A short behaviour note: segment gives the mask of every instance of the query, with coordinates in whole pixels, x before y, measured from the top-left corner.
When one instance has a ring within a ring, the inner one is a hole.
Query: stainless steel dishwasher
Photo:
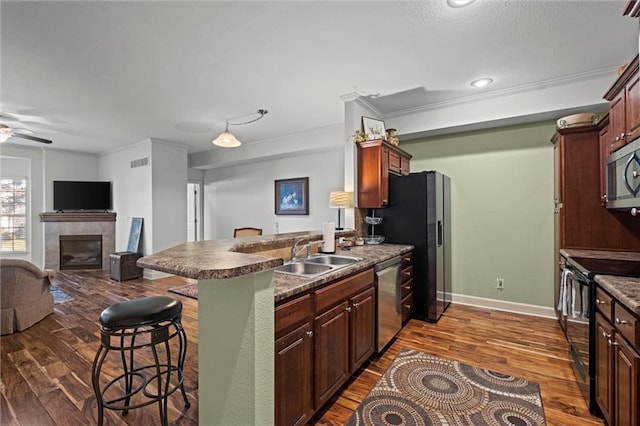
[[[376,331],[377,337],[376,352],[380,353],[390,341],[400,330],[402,326],[401,285],[401,256],[398,256],[379,263],[375,266],[377,299],[377,322]]]

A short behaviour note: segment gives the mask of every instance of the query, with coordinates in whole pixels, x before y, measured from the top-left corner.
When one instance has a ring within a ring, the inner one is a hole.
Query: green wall
[[[452,239],[452,291],[457,294],[549,307],[553,306],[553,252],[554,248],[553,175],[553,146],[550,141],[555,129],[555,122],[544,122],[441,136],[400,143],[400,148],[412,154],[411,171],[437,170],[451,177]],[[496,280],[500,275],[504,280],[504,291],[496,290]]]

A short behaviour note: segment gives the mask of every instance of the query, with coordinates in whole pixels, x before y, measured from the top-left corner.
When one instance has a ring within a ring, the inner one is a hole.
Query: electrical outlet
[[[498,277],[497,279],[497,283],[496,288],[499,290],[504,290],[504,279],[502,277]]]

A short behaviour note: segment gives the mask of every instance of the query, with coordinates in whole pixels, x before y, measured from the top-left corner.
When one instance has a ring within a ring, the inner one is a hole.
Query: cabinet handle
[[[357,309],[359,305],[359,303],[355,303],[354,301],[353,306],[353,307]]]
[[[597,298],[596,301],[596,303],[601,305],[605,305],[608,303],[605,301],[601,300]]]
[[[307,334],[309,338],[313,337],[313,331],[307,331],[306,334]]]
[[[404,305],[404,307],[408,308],[406,309],[411,309],[412,305],[408,304],[409,305]]]
[[[604,330],[602,333],[603,337],[609,341],[610,343],[611,335],[607,334]]]
[[[621,320],[618,318],[616,318],[615,321],[616,325],[625,325],[629,323],[625,320]]]
[[[634,170],[632,173],[632,177],[634,178],[638,178],[638,177],[640,174],[639,175],[638,171]]]
[[[559,209],[557,208],[554,209],[554,214],[559,214]]]
[[[388,205],[388,201],[387,199],[383,199],[382,201],[382,205],[386,205],[384,206]]]
[[[619,135],[618,137],[617,135],[614,140],[614,142],[618,142],[620,139]]]
[[[624,139],[626,135],[625,131],[624,133],[623,131],[620,135],[620,140]]]
[[[619,346],[619,343],[610,340],[610,345],[613,346]]]
[[[351,307],[350,306],[345,309],[347,312],[351,312]]]
[[[632,216],[634,216],[635,217],[638,213],[638,209],[634,207],[635,208],[632,208],[630,212]]]
[[[608,197],[607,194],[605,194],[601,196],[601,200],[605,202],[608,201]]]

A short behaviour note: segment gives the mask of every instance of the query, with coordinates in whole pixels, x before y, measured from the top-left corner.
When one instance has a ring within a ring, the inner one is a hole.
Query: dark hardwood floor
[[[24,332],[0,337],[1,372],[0,393],[0,424],[32,426],[55,425],[96,425],[97,412],[90,377],[91,364],[99,344],[98,314],[107,306],[116,302],[146,295],[166,295],[168,288],[187,284],[185,279],[173,277],[152,281],[141,279],[119,282],[113,281],[103,272],[78,271],[73,273],[59,272],[54,282],[56,298],[55,313]],[[343,425],[402,348],[406,347],[524,378],[539,383],[548,425],[602,425],[601,421],[589,414],[574,377],[567,354],[567,344],[556,321],[452,304],[437,324],[410,321],[383,355],[369,361],[315,417],[312,422],[319,425]],[[183,323],[189,339],[185,369],[185,386],[192,407],[184,410],[179,392],[170,397],[169,422],[175,425],[194,425],[198,423],[198,342],[197,301],[176,295],[183,301]],[[156,404],[144,408],[133,410],[126,416],[107,410],[106,425],[147,425],[160,424]]]

